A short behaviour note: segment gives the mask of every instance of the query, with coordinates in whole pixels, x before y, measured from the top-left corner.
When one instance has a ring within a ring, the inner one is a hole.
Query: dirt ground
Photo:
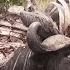
[[[8,60],[10,60],[12,56],[13,57],[14,55],[14,53],[19,47],[22,47],[25,48],[26,45],[26,32],[27,32],[25,26],[23,24],[19,16],[16,15],[7,14],[7,13],[0,14],[0,67],[3,64],[9,61]],[[24,28],[24,29],[23,29]],[[25,29],[25,30],[24,29]]]

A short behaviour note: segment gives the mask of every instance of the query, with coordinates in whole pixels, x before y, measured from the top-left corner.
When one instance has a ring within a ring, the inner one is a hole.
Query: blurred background
[[[26,0],[0,0],[0,12],[4,12],[2,11],[7,10],[8,7],[14,5],[25,6],[26,4]],[[43,11],[44,11],[44,10],[47,6],[49,2],[53,1],[57,1],[55,0],[35,0],[37,8],[39,9],[37,10]]]

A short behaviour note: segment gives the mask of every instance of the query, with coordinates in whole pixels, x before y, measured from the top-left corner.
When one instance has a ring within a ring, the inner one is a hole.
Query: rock
[[[14,14],[19,13],[24,11],[24,7],[20,6],[19,6],[13,5],[15,6],[11,6],[8,10],[8,12],[14,12],[16,13]]]
[[[70,44],[70,38],[63,35],[53,35],[55,36],[51,36],[43,41],[42,44],[42,48],[46,50],[47,51],[55,51],[62,48],[67,44]]]

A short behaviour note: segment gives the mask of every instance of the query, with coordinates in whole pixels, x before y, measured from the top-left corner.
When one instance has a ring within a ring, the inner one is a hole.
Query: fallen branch
[[[2,20],[0,22],[0,26],[5,26],[13,29],[13,28],[24,31],[25,33],[28,29],[28,28],[22,24],[21,23],[19,24],[17,23],[13,25],[10,24],[10,22]]]
[[[9,36],[13,36],[23,40],[24,35],[25,37],[25,32],[18,30],[15,29],[11,30],[13,29],[6,27],[2,26],[4,27],[0,27],[0,35]]]

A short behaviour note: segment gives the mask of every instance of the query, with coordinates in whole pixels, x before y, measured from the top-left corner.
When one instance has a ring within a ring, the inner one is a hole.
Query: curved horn
[[[45,51],[43,50],[42,50],[41,46],[41,42],[39,36],[37,34],[38,28],[42,25],[38,22],[33,22],[29,27],[27,34],[27,42],[29,47],[32,51],[36,53],[41,53]]]
[[[61,34],[63,34],[63,31],[64,27],[63,29],[64,25],[64,12],[62,7],[61,4],[55,3],[56,2],[51,2],[46,10],[45,11],[47,15],[48,13],[57,24],[59,28]]]
[[[64,30],[65,35],[67,33],[65,33],[67,28],[70,23],[70,12],[69,8],[67,4],[64,0],[57,0],[60,2],[64,9],[64,13],[65,21],[64,27],[65,25]]]

